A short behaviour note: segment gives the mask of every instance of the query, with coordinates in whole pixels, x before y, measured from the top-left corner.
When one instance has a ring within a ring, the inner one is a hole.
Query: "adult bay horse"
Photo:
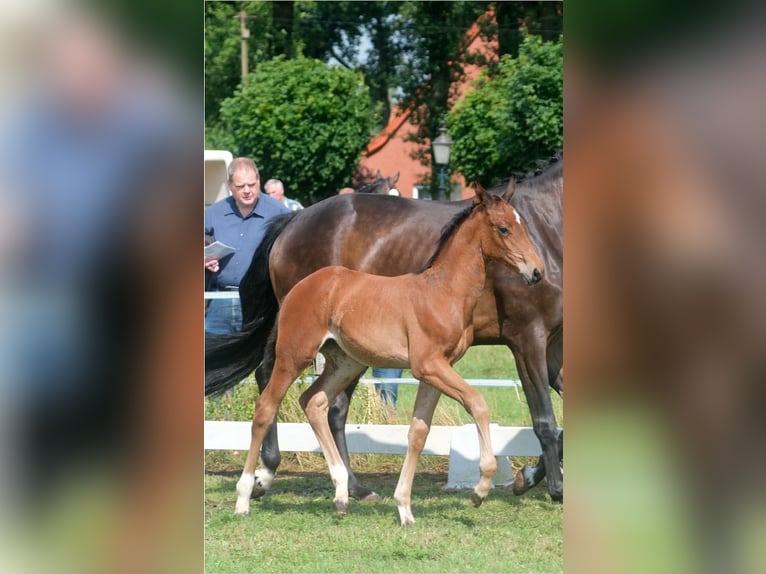
[[[472,201],[440,202],[362,194],[348,194],[329,198],[300,211],[274,219],[240,286],[243,315],[243,332],[228,336],[206,337],[206,394],[216,394],[234,386],[256,368],[256,379],[262,392],[273,367],[278,304],[299,280],[324,266],[338,265],[380,275],[395,276],[419,270],[431,254],[445,225]],[[486,286],[474,312],[474,345],[505,344],[512,351],[530,410],[533,427],[543,450],[540,464],[534,469],[525,468],[517,475],[518,493],[540,480],[548,467],[548,490],[554,501],[563,499],[563,479],[560,465],[561,447],[548,386],[561,392],[563,312],[562,272],[563,268],[562,219],[563,178],[562,159],[555,159],[538,175],[519,181],[511,202],[526,222],[532,240],[544,260],[547,275],[535,286],[527,287],[517,272],[490,262]],[[348,467],[345,424],[354,384],[341,395],[330,410],[330,424],[340,451]],[[258,470],[258,487],[267,489],[281,460],[276,433],[273,429],[264,441],[261,455],[264,468]],[[369,496],[372,492],[359,483],[349,467],[349,488],[354,499]],[[490,189],[491,193],[501,193],[505,186]]]
[[[279,314],[275,361],[268,384],[256,401],[250,449],[237,488],[236,514],[248,514],[261,443],[275,421],[277,410],[289,387],[321,350],[327,361],[321,376],[300,396],[300,403],[322,448],[336,490],[334,502],[335,511],[344,516],[348,509],[348,472],[335,443],[328,421],[329,406],[368,366],[402,368],[409,367],[420,382],[408,439],[408,449],[395,493],[402,527],[415,523],[410,504],[415,469],[426,440],[436,399],[443,393],[460,402],[476,423],[479,435],[481,476],[471,498],[477,507],[488,494],[497,465],[491,446],[489,423],[490,412],[481,393],[470,387],[452,367],[472,344],[474,310],[485,287],[488,261],[495,261],[519,271],[528,285],[541,281],[544,264],[530,240],[519,213],[507,203],[515,188],[510,184],[507,197],[492,196],[479,187],[471,205],[459,212],[445,229],[434,254],[419,272],[389,278],[337,266],[324,267],[298,282],[283,299]],[[429,405],[423,413],[421,402]]]

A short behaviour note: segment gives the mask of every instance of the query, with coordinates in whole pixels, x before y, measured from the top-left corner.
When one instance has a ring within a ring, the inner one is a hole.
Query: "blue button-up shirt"
[[[235,248],[236,252],[219,260],[220,270],[216,275],[218,286],[238,286],[250,264],[254,253],[264,237],[268,221],[276,216],[289,211],[283,204],[262,192],[252,212],[246,217],[242,216],[233,197],[228,197],[211,205],[205,212],[205,233],[212,235],[214,239]]]

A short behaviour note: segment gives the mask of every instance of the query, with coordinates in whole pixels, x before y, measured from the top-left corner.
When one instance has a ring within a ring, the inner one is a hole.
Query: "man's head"
[[[278,179],[269,179],[264,185],[264,189],[267,194],[273,198],[281,202],[284,198],[284,187],[282,182]]]
[[[256,204],[260,194],[260,181],[257,167],[253,161],[248,158],[242,157],[237,157],[230,163],[228,171],[228,185],[231,192],[240,211],[244,214],[250,213]]]

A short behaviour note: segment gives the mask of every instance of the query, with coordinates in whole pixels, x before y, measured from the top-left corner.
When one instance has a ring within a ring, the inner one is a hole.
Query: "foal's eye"
[[[504,226],[502,226],[498,228],[499,233],[503,235],[506,235],[508,232],[508,228]]]

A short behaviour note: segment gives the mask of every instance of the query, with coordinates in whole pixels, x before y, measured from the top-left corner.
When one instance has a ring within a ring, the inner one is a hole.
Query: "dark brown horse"
[[[243,332],[229,336],[206,338],[206,394],[216,394],[235,385],[257,367],[256,378],[262,391],[273,367],[277,305],[299,280],[324,266],[339,265],[381,275],[395,276],[419,270],[431,254],[445,225],[472,201],[450,202],[420,201],[388,196],[349,194],[327,199],[301,211],[274,220],[240,286],[243,314]],[[474,345],[506,344],[513,352],[535,431],[544,453],[535,471],[525,468],[518,477],[523,489],[541,479],[544,469],[548,469],[548,491],[554,500],[563,499],[560,434],[552,408],[549,385],[561,392],[563,306],[562,273],[563,260],[562,227],[563,176],[561,160],[555,161],[538,175],[519,182],[512,204],[527,222],[531,238],[545,262],[546,277],[534,287],[527,287],[519,274],[501,265],[489,264],[487,284],[474,312]],[[339,449],[348,467],[345,425],[353,385],[339,397],[330,412],[330,423]],[[265,438],[261,454],[264,468],[257,471],[257,487],[268,487],[281,460],[275,431]],[[350,495],[360,499],[372,493],[358,482],[349,468]],[[503,193],[505,184],[489,192]]]
[[[487,265],[492,260],[520,272],[528,286],[541,281],[544,265],[530,239],[520,215],[508,202],[515,188],[512,182],[505,197],[491,196],[479,187],[473,203],[455,216],[443,233],[435,252],[420,272],[387,278],[337,266],[323,267],[302,280],[292,288],[280,305],[275,361],[270,380],[256,402],[249,453],[237,489],[236,514],[248,514],[261,443],[275,421],[277,410],[290,386],[321,350],[328,360],[322,374],[299,398],[326,458],[336,491],[333,507],[344,516],[348,509],[348,472],[335,443],[328,422],[329,406],[368,366],[410,368],[420,383],[408,439],[408,448],[395,495],[402,527],[415,523],[411,508],[411,489],[417,463],[428,434],[436,401],[442,393],[460,402],[476,422],[479,437],[481,477],[471,497],[477,507],[488,494],[497,465],[491,445],[489,409],[481,393],[471,387],[451,366],[464,355],[473,340],[474,310],[486,283]]]

